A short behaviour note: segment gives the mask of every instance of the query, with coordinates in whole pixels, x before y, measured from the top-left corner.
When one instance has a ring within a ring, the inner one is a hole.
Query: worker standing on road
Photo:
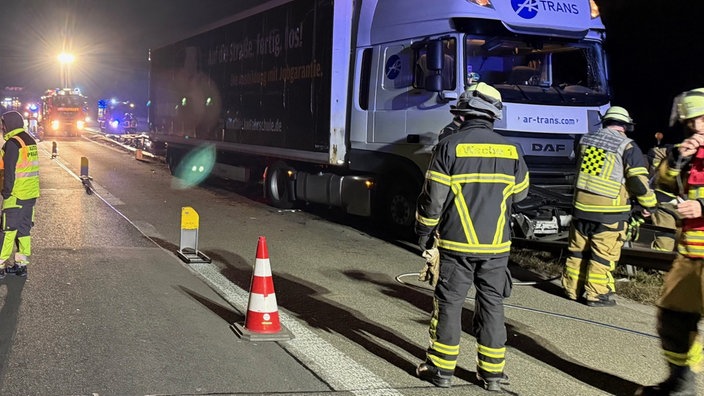
[[[631,196],[635,197],[643,208],[646,216],[657,206],[655,195],[649,186],[648,173],[642,150],[625,134],[633,130],[634,122],[624,107],[614,106],[608,109],[602,120],[602,128],[597,132],[583,136],[580,142],[577,163],[579,167],[575,187],[572,218],[569,234],[568,255],[562,277],[562,284],[567,297],[576,301],[586,294],[586,305],[593,307],[613,306],[617,303],[613,297],[615,286],[611,272],[620,258],[621,250],[627,236],[627,224],[632,208],[630,202]]]
[[[686,199],[680,199],[676,210],[682,218],[682,229],[677,238],[677,250],[678,254],[665,278],[661,296],[658,302],[658,330],[665,359],[669,366],[670,376],[659,385],[644,387],[638,390],[636,395],[666,395],[695,396],[697,392],[695,373],[701,370],[704,363],[701,338],[698,332],[698,324],[704,312],[704,220],[701,207],[704,203],[704,87],[684,93],[678,100],[677,111],[679,118],[686,126],[690,135],[683,142],[670,152],[667,158],[658,169],[656,179],[661,186],[668,187],[670,192]]]
[[[24,121],[21,115],[14,110],[3,114],[1,118],[2,129],[5,141],[0,154],[2,161],[2,169],[0,173],[3,177],[1,193],[3,198],[2,207],[2,246],[0,250],[0,278],[4,278],[6,271],[23,277],[27,276],[27,266],[31,252],[31,244],[30,231],[33,225],[35,203],[39,195],[39,161],[37,143],[24,129]],[[7,261],[10,257],[15,246],[17,246],[13,266],[7,266]]]
[[[416,230],[422,251],[432,249],[436,234],[440,257],[439,281],[434,292],[434,307],[429,327],[430,341],[425,361],[417,367],[417,376],[440,387],[450,387],[459,354],[462,309],[469,290],[474,283],[477,290],[472,332],[477,341],[477,375],[489,390],[500,391],[500,383],[507,378],[504,374],[506,333],[503,300],[511,292],[511,277],[508,267],[508,258],[511,245],[509,223],[512,204],[528,196],[529,176],[526,164],[515,146],[493,131],[493,121],[502,117],[501,93],[483,82],[472,86],[461,97],[456,107],[451,112],[462,116],[462,125],[459,131],[441,140],[435,149],[417,205]]]

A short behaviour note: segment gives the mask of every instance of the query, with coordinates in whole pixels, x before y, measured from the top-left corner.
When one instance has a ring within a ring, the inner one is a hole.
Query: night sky
[[[75,54],[76,60],[70,69],[71,81],[93,100],[105,97],[116,97],[122,100],[131,100],[142,104],[146,103],[147,91],[148,50],[187,36],[212,23],[260,1],[252,0],[24,0],[0,0],[0,29],[3,44],[0,53],[0,86],[24,86],[28,97],[39,97],[44,91],[61,85],[61,73],[57,55],[64,50]]]
[[[21,86],[37,96],[47,89],[60,85],[60,73],[56,55],[64,48],[76,54],[77,60],[71,71],[71,78],[93,99],[114,96],[140,103],[146,103],[147,71],[147,51],[173,40],[185,37],[202,27],[262,1],[252,0],[1,0],[0,23],[3,44],[0,50],[0,86]],[[704,86],[704,66],[697,63],[704,44],[704,1],[680,0],[664,1],[596,0],[602,12],[602,19],[607,29],[607,44],[613,104],[627,107],[636,122],[637,140],[645,151],[654,142],[653,135],[656,131],[666,132],[666,140],[674,141],[680,138],[677,133],[668,131],[667,124],[673,97],[682,91]]]

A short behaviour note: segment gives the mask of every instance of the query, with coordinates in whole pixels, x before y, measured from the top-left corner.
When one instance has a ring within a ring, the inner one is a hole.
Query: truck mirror
[[[443,45],[442,41],[438,40],[432,40],[427,45],[427,67],[429,71],[442,71],[444,59],[443,55]]]
[[[441,92],[442,90],[443,83],[441,74],[429,74],[431,75],[426,75],[425,80],[424,88],[428,91],[435,92]]]

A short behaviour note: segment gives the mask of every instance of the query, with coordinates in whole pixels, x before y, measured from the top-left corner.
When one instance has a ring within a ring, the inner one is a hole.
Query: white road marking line
[[[294,335],[293,339],[279,344],[305,364],[336,391],[348,391],[356,395],[367,396],[402,395],[382,379],[316,335],[291,316],[279,310],[279,316],[282,324]],[[235,285],[222,275],[219,268],[212,264],[190,264],[189,267],[198,273],[217,290],[221,292],[224,299],[242,312],[247,311],[249,293]]]
[[[326,341],[316,335],[291,316],[279,310],[280,321],[295,337],[291,340],[279,344],[304,364],[330,386],[334,391],[346,391],[359,396],[395,396],[403,394],[369,370],[352,359]],[[242,312],[247,312],[249,292],[235,285],[222,275],[219,268],[212,264],[192,264],[188,265],[178,260],[181,264],[185,265],[197,273],[207,282],[227,301]],[[99,194],[95,193],[99,198],[140,232],[164,251],[168,252],[139,228],[135,223]],[[60,161],[54,159],[58,165],[75,178],[80,181],[80,177]]]

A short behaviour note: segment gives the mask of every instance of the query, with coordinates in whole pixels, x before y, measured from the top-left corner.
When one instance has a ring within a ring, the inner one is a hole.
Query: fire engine
[[[87,113],[87,101],[85,97],[78,88],[66,88],[60,89],[47,90],[45,94],[41,98],[41,119],[40,130],[43,138],[58,137],[78,137],[85,126]]]
[[[101,131],[108,134],[114,134],[118,135],[127,134],[134,134],[137,130],[138,120],[134,114],[135,104],[129,101],[119,101],[115,99],[109,100],[102,99],[98,101],[98,124]]]

